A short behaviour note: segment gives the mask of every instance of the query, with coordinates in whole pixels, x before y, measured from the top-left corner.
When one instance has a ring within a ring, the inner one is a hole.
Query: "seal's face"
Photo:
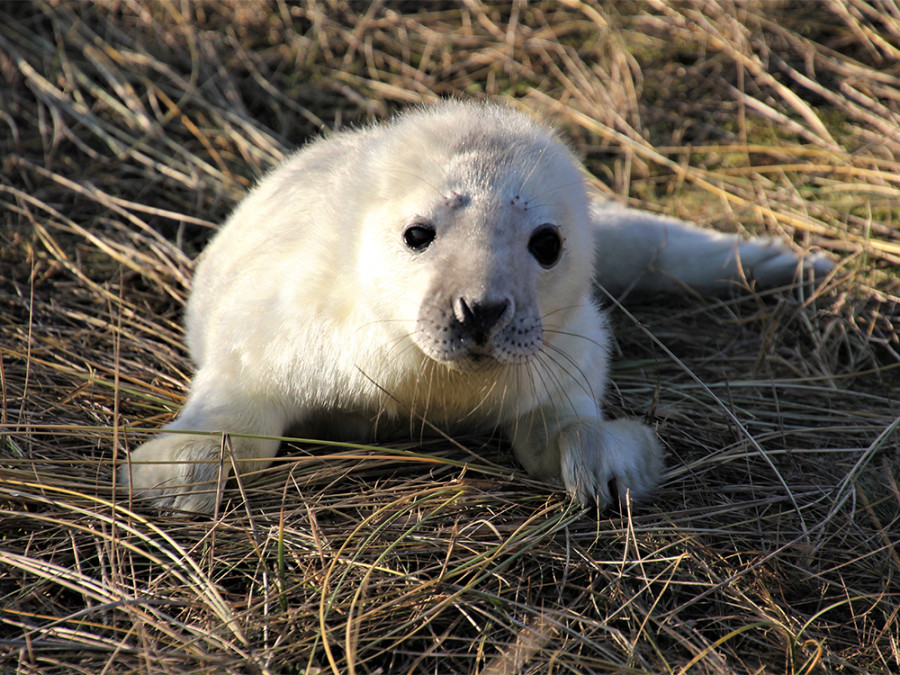
[[[453,192],[444,202],[442,218],[416,218],[401,231],[403,243],[409,250],[412,265],[442,269],[443,273],[421,275],[428,278],[419,302],[416,325],[410,337],[424,354],[437,361],[462,369],[495,361],[501,364],[526,363],[543,348],[544,335],[537,294],[537,282],[542,270],[549,270],[559,264],[565,252],[565,243],[557,225],[552,222],[531,223],[525,212],[526,204],[518,194],[511,197],[506,204],[477,204],[485,195],[474,197],[466,192]]]
[[[570,313],[588,300],[593,250],[582,179],[568,152],[546,132],[531,125],[480,129],[476,123],[428,130],[419,119],[416,136],[397,143],[388,166],[380,165],[381,194],[394,196],[371,216],[366,230],[374,235],[363,256],[367,266],[383,264],[387,273],[368,275],[386,284],[373,289],[381,306],[423,355],[452,369],[466,371],[529,363],[554,340],[555,328],[564,326]],[[459,127],[467,132],[453,137]]]

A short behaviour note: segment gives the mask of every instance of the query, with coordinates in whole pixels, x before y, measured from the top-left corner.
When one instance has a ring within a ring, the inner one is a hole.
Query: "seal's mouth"
[[[500,368],[505,365],[492,354],[490,348],[482,346],[476,349],[458,349],[451,352],[437,353],[430,353],[424,349],[423,354],[436,364],[451,370],[463,372],[482,372],[489,369]]]
[[[521,363],[501,360],[496,357],[489,346],[484,346],[464,351],[456,352],[448,358],[437,358],[427,355],[434,361],[450,370],[459,372],[484,374],[493,371],[499,371],[528,362],[524,359]]]
[[[533,327],[507,329],[488,336],[463,331],[458,323],[448,322],[420,321],[418,328],[411,336],[413,341],[423,354],[432,360],[453,370],[462,371],[484,371],[490,369],[526,364],[534,359],[540,351],[543,342],[538,330]]]
[[[487,359],[496,360],[494,356],[494,345],[489,342],[469,341],[469,344],[465,345],[467,351],[462,354],[463,358],[467,358],[479,362]]]

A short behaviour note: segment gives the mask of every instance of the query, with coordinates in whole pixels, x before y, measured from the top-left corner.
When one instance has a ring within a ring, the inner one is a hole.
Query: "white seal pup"
[[[289,429],[347,440],[421,433],[428,423],[448,432],[501,429],[511,441],[516,457],[531,475],[563,485],[579,502],[607,505],[617,492],[643,498],[658,484],[663,464],[661,446],[651,428],[635,420],[605,420],[602,403],[606,387],[610,337],[605,315],[592,298],[592,285],[598,282],[611,290],[666,290],[686,284],[711,291],[749,274],[768,284],[789,283],[798,271],[798,259],[782,245],[709,233],[675,221],[589,201],[581,168],[552,132],[522,114],[494,105],[447,102],[403,115],[391,122],[314,141],[265,177],[239,205],[200,259],[187,309],[186,338],[197,369],[182,413],[162,433],[138,448],[120,468],[120,483],[163,508],[205,512],[215,509],[219,468],[259,469],[278,452],[278,438]],[[829,269],[827,259],[807,258],[814,273]],[[200,431],[230,433],[230,445],[219,435],[180,433]],[[223,447],[234,453],[220,464]]]

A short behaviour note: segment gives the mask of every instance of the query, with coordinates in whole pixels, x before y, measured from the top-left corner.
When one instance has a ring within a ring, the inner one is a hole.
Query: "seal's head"
[[[523,115],[494,107],[458,103],[414,112],[396,120],[371,152],[367,175],[372,192],[365,203],[380,205],[367,213],[361,252],[360,268],[384,267],[383,273],[367,274],[369,302],[380,307],[384,316],[391,316],[400,339],[409,338],[425,356],[456,370],[484,369],[491,366],[529,363],[554,337],[554,327],[563,326],[578,305],[589,302],[593,249],[583,178],[569,152],[550,131]]]

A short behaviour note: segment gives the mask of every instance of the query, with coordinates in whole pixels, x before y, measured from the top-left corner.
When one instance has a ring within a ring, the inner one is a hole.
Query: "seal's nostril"
[[[463,330],[476,344],[481,345],[486,343],[497,325],[510,307],[509,299],[494,301],[467,303],[465,298],[460,297],[459,302],[462,317],[460,323]]]

